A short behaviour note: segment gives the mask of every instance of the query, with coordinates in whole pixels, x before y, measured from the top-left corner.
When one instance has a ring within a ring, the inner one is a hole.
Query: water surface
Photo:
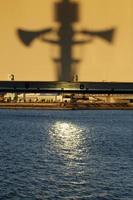
[[[15,200],[53,200],[57,199],[66,200],[133,200],[133,111],[127,111],[63,111],[29,110],[10,110],[0,110],[0,200],[6,200],[10,199]]]

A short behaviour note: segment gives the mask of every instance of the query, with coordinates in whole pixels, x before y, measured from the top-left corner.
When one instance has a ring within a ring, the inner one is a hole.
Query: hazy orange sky
[[[92,30],[102,30],[112,28],[116,28],[116,31],[113,43],[108,43],[99,38],[95,38],[93,42],[82,46],[78,46],[74,48],[74,57],[82,60],[80,64],[77,67],[77,73],[80,81],[133,81],[133,4],[133,0],[74,0],[80,4],[80,17],[79,21],[75,26],[75,30],[87,29]],[[10,73],[14,74],[16,80],[44,80],[51,81],[56,80],[55,72],[56,68],[52,60],[52,58],[58,57],[58,48],[42,42],[36,39],[32,44],[31,47],[27,47],[22,44],[17,36],[16,31],[19,28],[23,28],[29,30],[37,30],[50,27],[54,27],[58,29],[58,25],[54,20],[54,2],[60,2],[56,0],[0,0],[0,51],[1,55],[0,64],[0,80],[7,80]]]

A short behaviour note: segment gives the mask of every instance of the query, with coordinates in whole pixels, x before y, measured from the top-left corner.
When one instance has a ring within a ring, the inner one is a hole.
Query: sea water
[[[77,111],[29,110],[1,110],[0,111],[0,200],[61,200],[133,200],[133,111],[111,111],[91,110]]]

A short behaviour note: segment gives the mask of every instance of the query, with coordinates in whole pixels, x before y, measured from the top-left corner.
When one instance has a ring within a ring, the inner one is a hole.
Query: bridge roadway
[[[53,82],[47,81],[0,81],[0,92],[3,93],[11,92],[12,93],[75,93],[102,94],[133,94],[133,82],[59,82],[51,81]]]

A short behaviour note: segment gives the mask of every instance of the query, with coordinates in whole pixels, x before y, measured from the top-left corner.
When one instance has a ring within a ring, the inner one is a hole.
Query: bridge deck
[[[54,82],[46,81],[0,81],[0,92],[5,92],[30,93],[76,93],[81,93],[100,94],[133,94],[133,82],[58,82],[52,81]]]

